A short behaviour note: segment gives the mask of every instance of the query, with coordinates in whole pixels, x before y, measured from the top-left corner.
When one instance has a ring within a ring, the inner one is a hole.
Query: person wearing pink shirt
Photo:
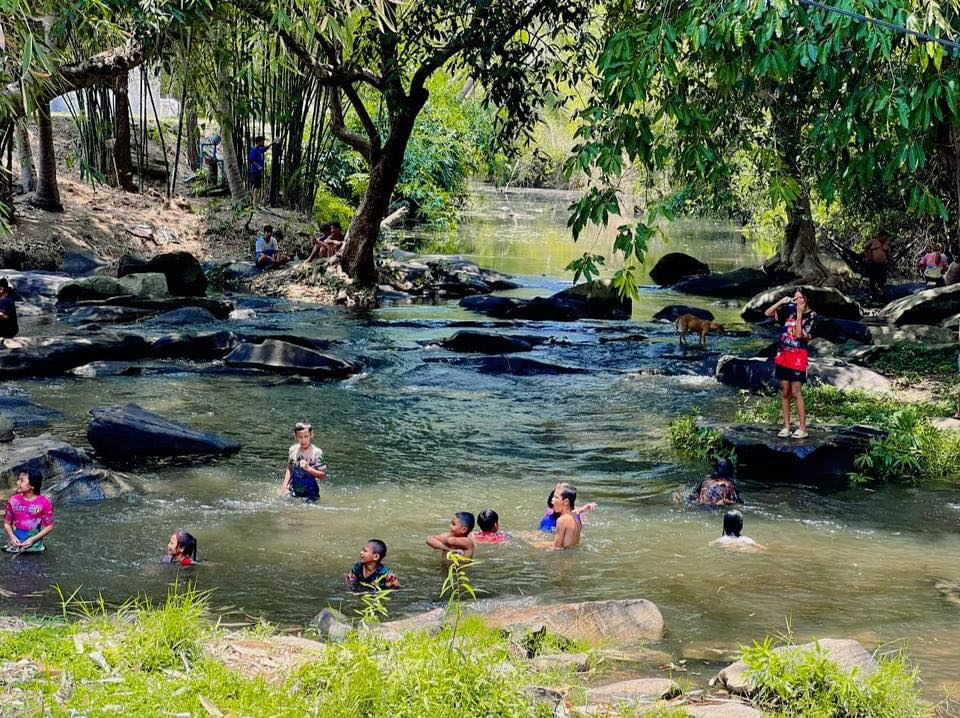
[[[40,494],[42,483],[42,476],[35,472],[22,471],[19,475],[16,484],[17,493],[10,497],[7,501],[4,518],[4,528],[9,540],[4,550],[12,553],[44,551],[43,538],[53,530],[54,524],[52,506],[49,500]]]

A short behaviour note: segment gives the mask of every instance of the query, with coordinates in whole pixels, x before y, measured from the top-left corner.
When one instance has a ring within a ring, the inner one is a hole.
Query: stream
[[[332,353],[365,361],[365,372],[348,380],[316,383],[300,378],[182,372],[90,379],[69,377],[11,382],[6,386],[65,413],[47,431],[82,447],[90,408],[133,401],[168,418],[233,437],[244,446],[239,455],[202,465],[151,465],[130,470],[143,486],[136,498],[58,510],[46,554],[0,560],[1,611],[50,613],[60,610],[55,586],[116,602],[137,592],[162,599],[175,573],[159,563],[171,531],[183,527],[198,536],[201,566],[191,573],[201,589],[213,589],[212,606],[286,625],[302,625],[327,604],[351,613],[359,602],[345,591],[343,578],[368,538],[382,538],[390,547],[386,561],[405,586],[388,601],[393,617],[435,607],[445,571],[440,555],[424,545],[426,535],[443,532],[454,511],[495,508],[506,532],[535,529],[556,480],[574,481],[582,501],[600,502],[586,520],[578,550],[548,553],[521,542],[478,546],[472,580],[484,600],[572,601],[642,597],[654,601],[664,614],[667,635],[654,647],[687,662],[690,678],[702,684],[735,646],[790,627],[798,638],[853,637],[870,646],[905,643],[920,668],[928,698],[960,686],[960,606],[946,600],[934,586],[940,580],[960,582],[960,490],[955,486],[854,488],[829,495],[790,485],[742,482],[744,532],[769,548],[761,554],[730,553],[707,545],[720,534],[721,512],[674,505],[673,492],[694,484],[707,468],[678,461],[670,454],[665,430],[672,419],[698,406],[708,416],[732,418],[740,400],[738,393],[699,373],[678,347],[672,325],[648,321],[665,304],[686,303],[711,309],[720,321],[739,324],[738,308],[645,285],[630,322],[523,323],[498,330],[563,338],[570,344],[538,347],[529,357],[591,370],[578,375],[522,376],[490,374],[427,359],[448,355],[423,343],[453,334],[450,323],[488,320],[450,303],[387,306],[361,316],[339,308],[265,302],[254,321],[221,323],[249,332],[300,334],[335,341]],[[586,250],[605,252],[612,243],[612,230],[571,243],[565,226],[568,195],[544,192],[503,193],[479,188],[459,231],[430,238],[431,251],[461,254],[483,266],[511,274],[525,287],[509,293],[521,296],[552,293],[570,284],[565,265]],[[732,225],[680,221],[652,244],[642,275],[667,251],[687,251],[718,271],[760,262],[763,253],[742,241]],[[330,472],[316,506],[276,496],[295,420],[310,419]],[[752,339],[710,337],[710,351],[741,351]],[[56,322],[23,320],[24,334],[63,332]],[[675,376],[652,373],[665,361],[688,362],[691,372]],[[634,333],[649,335],[646,342],[598,343],[599,337]]]

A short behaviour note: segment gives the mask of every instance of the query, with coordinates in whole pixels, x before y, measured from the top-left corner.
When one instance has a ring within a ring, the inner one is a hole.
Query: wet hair
[[[467,535],[473,530],[475,523],[475,519],[473,513],[462,511],[456,513],[455,516],[467,529]]]
[[[499,517],[496,511],[492,509],[487,509],[479,512],[476,518],[477,524],[482,531],[486,532],[493,531],[494,526],[498,525]]]
[[[713,478],[720,478],[734,480],[735,478],[735,467],[732,461],[727,458],[721,458],[716,463],[713,473]]]
[[[575,487],[570,485],[566,485],[561,488],[560,495],[561,499],[569,501],[570,510],[574,509],[577,496],[577,491]]]
[[[312,433],[312,425],[306,420],[295,422],[294,431],[295,434],[305,430]]]
[[[372,553],[379,555],[379,560],[382,561],[386,557],[387,551],[387,546],[382,540],[376,539],[370,539],[367,543],[371,548]]]
[[[38,472],[34,470],[25,470],[20,472],[20,475],[26,475],[29,483],[32,489],[35,493],[40,494],[43,481],[42,475]]]
[[[743,524],[743,518],[740,510],[732,510],[726,512],[723,517],[723,536],[729,536],[740,537]]]
[[[198,542],[192,534],[181,529],[176,532],[177,545],[185,556],[187,556],[196,562],[197,556]]]
[[[273,233],[274,229],[272,225],[266,224],[268,225],[264,225],[263,230],[264,233],[268,232]]]

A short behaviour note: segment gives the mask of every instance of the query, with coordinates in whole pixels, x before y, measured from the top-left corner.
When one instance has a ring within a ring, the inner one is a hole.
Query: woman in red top
[[[766,316],[773,317],[778,316],[778,310],[785,305],[790,305],[782,314],[784,318],[784,326],[775,360],[775,372],[781,388],[783,428],[777,435],[782,438],[791,437],[798,439],[807,438],[805,407],[802,392],[802,385],[807,381],[808,353],[807,346],[816,315],[809,311],[806,299],[801,290],[797,290],[792,297],[784,297],[765,311]],[[791,399],[796,403],[799,428],[791,434],[790,415]]]

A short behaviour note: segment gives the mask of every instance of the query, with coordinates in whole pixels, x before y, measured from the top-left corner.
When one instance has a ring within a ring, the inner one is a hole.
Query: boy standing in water
[[[577,493],[576,488],[568,484],[562,486],[559,491],[554,491],[553,505],[554,513],[559,514],[556,524],[556,537],[553,545],[554,549],[565,549],[575,547],[580,541],[581,525],[574,513],[575,504]]]
[[[32,552],[40,552],[45,550],[42,539],[52,531],[54,526],[52,507],[49,499],[41,495],[42,476],[34,471],[21,471],[15,484],[17,492],[7,500],[4,521],[4,528],[10,543],[5,546],[6,551],[16,553],[27,551]]]
[[[322,450],[312,444],[312,426],[306,422],[297,422],[294,428],[294,434],[297,441],[288,451],[288,463],[280,490],[280,496],[291,495],[311,501],[316,501],[319,497],[318,481],[325,481],[327,468]]]
[[[466,512],[457,512],[451,519],[449,532],[429,537],[426,542],[429,547],[448,552],[452,552],[461,554],[469,558],[473,557],[474,547],[473,541],[468,536],[474,527],[475,521],[473,514]]]
[[[354,592],[374,592],[378,590],[395,589],[400,587],[397,577],[390,569],[383,565],[382,560],[386,557],[387,547],[383,541],[376,539],[371,539],[361,548],[360,559],[352,568],[346,578],[350,590]]]

